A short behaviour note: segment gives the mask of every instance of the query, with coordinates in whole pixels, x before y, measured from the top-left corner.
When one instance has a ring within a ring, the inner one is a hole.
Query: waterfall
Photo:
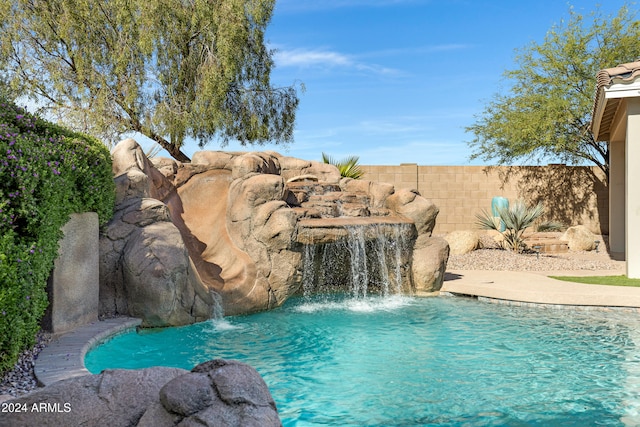
[[[402,233],[401,226],[393,227],[393,239],[390,244],[394,247],[393,256],[394,254],[394,291],[398,293],[402,291],[403,287],[403,265],[406,269],[408,262],[403,261],[402,257],[407,254],[410,249],[411,242],[406,233]]]
[[[313,291],[315,268],[315,251],[313,245],[304,245],[303,262],[303,289],[304,295],[309,295]]]
[[[370,224],[365,226],[361,225],[344,226],[345,237],[335,242],[305,245],[303,256],[303,291],[306,296],[319,293],[329,293],[346,292],[355,298],[365,298],[371,293],[384,296],[411,291],[410,275],[411,239],[407,237],[407,224]]]
[[[366,244],[363,227],[346,227],[348,234],[348,239],[345,243],[346,249],[350,256],[351,287],[350,289],[353,297],[366,297],[369,283],[369,272],[367,264],[367,257]]]

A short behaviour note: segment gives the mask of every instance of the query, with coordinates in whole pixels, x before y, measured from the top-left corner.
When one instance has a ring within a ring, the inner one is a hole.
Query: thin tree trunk
[[[179,147],[171,143],[161,136],[142,127],[139,122],[135,122],[133,128],[137,131],[148,137],[153,140],[157,143],[164,149],[176,160],[185,163],[190,163],[191,161],[189,157],[181,151]]]
[[[161,141],[153,139],[160,145],[169,152],[169,153],[174,159],[183,163],[190,163],[191,161],[189,157],[185,154],[177,147],[171,144],[164,145],[162,141],[167,142],[162,138]]]

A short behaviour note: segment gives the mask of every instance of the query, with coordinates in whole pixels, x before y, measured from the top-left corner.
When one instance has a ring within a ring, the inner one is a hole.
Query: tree
[[[590,22],[571,8],[569,20],[553,26],[547,33],[544,42],[540,44],[533,42],[518,51],[515,60],[517,68],[505,72],[504,77],[511,84],[509,92],[496,94],[476,119],[475,124],[465,129],[475,136],[468,144],[474,151],[471,157],[497,161],[501,164],[507,164],[519,159],[534,160],[552,159],[577,164],[589,162],[598,166],[609,177],[609,149],[607,143],[595,140],[589,128],[591,119],[597,71],[640,58],[640,25],[630,7],[624,5],[615,16],[603,17],[599,9],[592,13]]]
[[[0,0],[0,45],[2,56],[7,62],[6,74],[13,89],[38,101],[46,112],[75,129],[112,141],[123,133],[138,132],[154,140],[179,161],[190,160],[180,149],[186,138],[193,138],[202,146],[216,138],[224,145],[234,138],[243,144],[268,142],[284,143],[292,141],[298,99],[296,86],[274,87],[270,82],[273,52],[264,45],[264,33],[272,15],[275,0]]]

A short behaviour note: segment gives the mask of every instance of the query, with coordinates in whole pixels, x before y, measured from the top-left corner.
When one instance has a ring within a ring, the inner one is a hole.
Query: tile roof
[[[621,64],[616,67],[600,70],[596,77],[596,92],[592,117],[591,129],[594,130],[594,137],[598,140],[608,141],[610,138],[611,125],[620,103],[621,99],[617,98],[606,100],[604,98],[604,88],[615,83],[630,83],[635,81],[640,75],[640,60],[629,63]],[[599,120],[598,126],[594,126],[597,119],[596,115],[599,109],[603,109],[602,114]]]

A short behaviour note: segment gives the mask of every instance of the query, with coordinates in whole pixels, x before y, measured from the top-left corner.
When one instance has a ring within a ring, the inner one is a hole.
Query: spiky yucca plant
[[[522,252],[526,247],[523,237],[525,230],[533,224],[544,212],[544,206],[540,203],[534,206],[527,206],[523,200],[518,200],[509,207],[498,207],[496,210],[499,217],[494,217],[491,213],[483,209],[481,214],[476,215],[476,223],[480,228],[490,230],[495,230],[502,233],[504,239],[503,246],[517,252]],[[505,226],[505,231],[501,232],[500,230],[501,220]]]
[[[328,155],[323,152],[322,155],[322,159],[324,163],[329,164],[336,166],[339,170],[342,177],[346,177],[350,178],[357,179],[361,178],[364,173],[358,164],[359,158],[358,156],[351,156],[339,161],[337,161]]]

